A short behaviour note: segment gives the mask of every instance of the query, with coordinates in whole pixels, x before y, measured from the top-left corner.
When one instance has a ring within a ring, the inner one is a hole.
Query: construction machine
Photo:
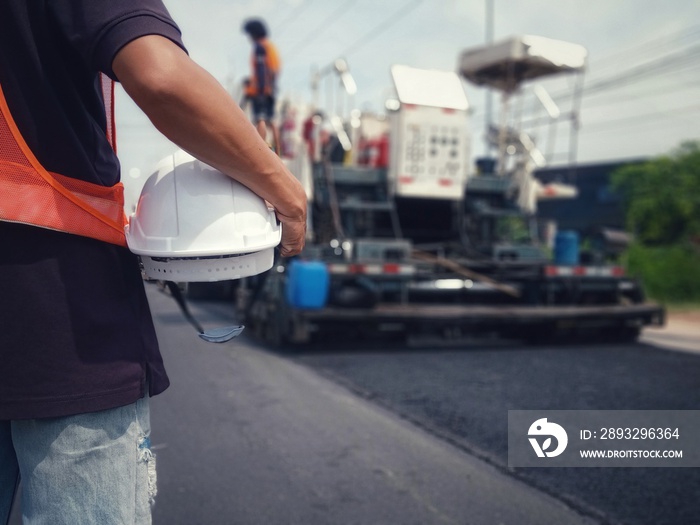
[[[236,292],[238,309],[253,332],[271,343],[303,343],[327,337],[338,341],[361,336],[371,338],[388,336],[416,341],[447,341],[491,337],[540,341],[554,338],[571,341],[593,337],[617,341],[635,339],[644,326],[664,323],[664,308],[645,300],[641,284],[618,265],[584,255],[577,232],[556,232],[552,224],[537,219],[537,201],[546,198],[576,198],[576,187],[561,183],[541,184],[533,174],[546,160],[536,140],[507,117],[510,104],[524,85],[543,77],[583,72],[586,61],[585,48],[564,42],[526,35],[463,51],[457,72],[419,69],[398,65],[391,68],[396,97],[387,103],[387,116],[370,115],[351,110],[345,117],[332,107],[321,109],[317,99],[293,159],[287,159],[293,172],[301,176],[309,195],[309,239],[303,254],[290,260],[280,259],[269,273],[241,280]],[[500,124],[489,127],[487,137],[497,157],[480,159],[475,170],[471,158],[470,109],[462,79],[502,93]],[[341,76],[340,88],[354,88],[346,62],[324,69],[328,77]],[[553,99],[540,87],[536,96],[552,120],[562,116]],[[568,114],[575,123],[577,103]]]

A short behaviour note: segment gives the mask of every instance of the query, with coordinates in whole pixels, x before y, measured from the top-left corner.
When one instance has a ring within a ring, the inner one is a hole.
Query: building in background
[[[616,161],[579,165],[574,169],[568,166],[552,167],[538,170],[535,175],[542,183],[561,182],[574,185],[578,190],[578,197],[574,199],[552,200],[539,201],[538,214],[542,218],[555,220],[559,230],[576,230],[583,236],[589,236],[603,229],[625,230],[625,211],[621,196],[612,189],[611,176],[618,168],[631,164],[644,162],[645,158],[636,160]]]

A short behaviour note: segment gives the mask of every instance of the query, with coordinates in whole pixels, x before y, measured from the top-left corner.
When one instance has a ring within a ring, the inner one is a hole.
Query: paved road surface
[[[673,323],[673,330],[649,330],[638,344],[525,347],[501,346],[448,349],[426,348],[378,348],[359,351],[350,345],[332,352],[306,352],[296,358],[356,392],[496,465],[507,465],[507,409],[556,410],[699,410],[700,403],[700,325],[689,323]],[[601,468],[553,469],[515,469],[515,476],[606,522],[642,525],[668,525],[700,523],[700,470],[689,468]],[[661,349],[661,345],[684,350],[680,352]]]
[[[679,330],[648,333],[641,344],[620,346],[562,347],[473,346],[456,349],[383,347],[347,344],[337,349],[310,350],[296,355],[273,352],[243,337],[231,345],[205,344],[183,320],[171,298],[147,286],[173,387],[153,400],[153,441],[159,461],[159,497],[154,513],[155,525],[200,524],[480,524],[575,524],[579,523],[684,524],[698,523],[700,475],[696,469],[509,469],[505,468],[505,429],[507,408],[534,409],[697,409],[700,405],[700,354],[700,335],[694,323],[684,323]],[[210,326],[231,322],[231,307],[219,303],[193,305],[202,322]],[[684,352],[660,350],[655,345],[674,346]]]
[[[154,444],[158,451],[160,491],[154,517],[156,524],[298,524],[317,525],[346,524],[487,524],[594,523],[564,504],[358,396],[304,367],[242,340],[231,346],[215,346],[199,341],[189,327],[183,325],[171,299],[150,289],[150,296],[173,387],[153,403]]]

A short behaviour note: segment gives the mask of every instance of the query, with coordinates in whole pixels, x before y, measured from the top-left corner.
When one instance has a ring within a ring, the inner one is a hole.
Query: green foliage
[[[497,218],[495,228],[496,237],[502,241],[517,243],[528,243],[531,239],[531,237],[528,223],[526,218],[519,216],[507,216]]]
[[[649,247],[635,242],[628,250],[625,256],[628,274],[641,278],[646,292],[650,297],[663,302],[692,302],[700,299],[700,251],[686,245],[664,246]]]
[[[613,187],[622,194],[626,207],[628,229],[634,234],[636,241],[626,253],[626,262],[630,274],[640,277],[648,294],[655,299],[672,302],[700,300],[700,142],[688,142],[683,144],[671,155],[658,158],[642,164],[627,166],[616,171],[612,176]]]
[[[689,240],[700,238],[700,144],[696,142],[683,143],[672,156],[663,157],[641,164],[623,167],[612,174],[613,187],[622,194],[627,210],[627,227],[642,244],[653,246],[670,245]]]

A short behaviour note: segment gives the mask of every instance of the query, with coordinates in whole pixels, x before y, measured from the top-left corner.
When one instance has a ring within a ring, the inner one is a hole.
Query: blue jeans
[[[24,525],[94,524],[107,525],[151,524],[151,505],[156,492],[155,459],[150,449],[149,401],[147,396],[134,404],[104,411],[60,418],[27,420],[0,421],[0,525],[5,525],[8,521],[15,491],[20,477],[22,484],[22,516]]]

